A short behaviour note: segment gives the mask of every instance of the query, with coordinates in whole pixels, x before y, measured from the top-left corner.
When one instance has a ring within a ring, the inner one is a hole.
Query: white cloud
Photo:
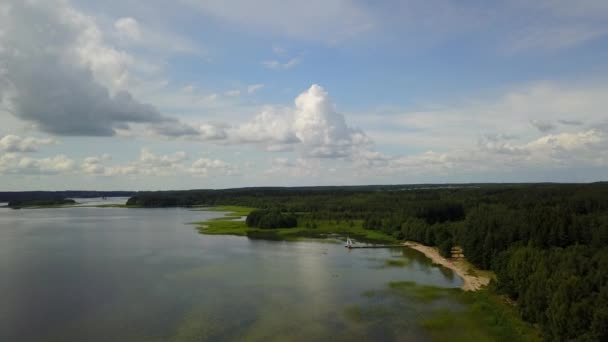
[[[201,158],[192,163],[192,165],[187,170],[190,174],[198,176],[208,176],[214,174],[218,174],[228,176],[233,176],[238,174],[238,169],[232,165],[224,161],[216,159]]]
[[[118,33],[120,37],[126,39],[131,40],[138,41],[142,39],[142,34],[140,29],[139,24],[134,18],[130,17],[126,17],[115,20],[114,26]]]
[[[235,89],[224,92],[226,93],[225,94],[225,95],[231,97],[236,97],[240,96],[241,92],[239,91],[241,90]]]
[[[366,149],[371,145],[371,141],[363,131],[348,126],[343,115],[337,112],[327,92],[321,87],[315,84],[296,98],[294,108],[280,108],[268,106],[251,121],[241,125],[230,132],[234,142],[241,143],[257,143],[263,145],[268,151],[287,151],[295,149],[310,157],[331,158],[351,157],[357,150]]]
[[[201,47],[188,39],[168,32],[158,30],[148,26],[144,25],[134,18],[130,17],[118,18],[114,23],[114,35],[118,38],[118,42],[126,47],[136,46],[150,49],[153,53],[161,55],[168,53],[166,52],[197,55],[202,56],[204,52]]]
[[[251,94],[255,93],[260,90],[264,87],[264,84],[253,84],[248,86],[247,87],[247,91],[250,95]]]
[[[277,60],[270,60],[262,62],[262,64],[265,68],[273,70],[287,70],[292,68],[296,66],[300,63],[300,59],[298,58],[292,58],[284,62],[281,62]]]
[[[0,37],[0,44],[8,47],[0,55],[0,59],[7,72],[0,74],[0,94],[11,93],[7,104],[15,116],[35,124],[40,130],[59,135],[113,135],[116,129],[125,129],[129,123],[144,123],[161,122],[168,119],[150,105],[139,102],[128,92],[119,88],[129,83],[130,76],[128,68],[134,61],[133,56],[104,44],[103,36],[93,19],[73,9],[66,1],[55,0],[40,2],[11,1],[9,14],[0,18],[0,29],[8,34]],[[0,96],[3,101],[7,100],[5,96]]]
[[[556,122],[584,123],[591,128],[608,121],[608,99],[605,95],[608,91],[608,87],[597,83],[586,84],[574,82],[567,84],[541,82],[521,85],[494,96],[476,97],[453,103],[429,106],[429,109],[424,109],[400,112],[395,110],[383,113],[383,120],[378,120],[378,114],[360,115],[358,120],[364,123],[374,140],[380,145],[406,146],[412,148],[427,150],[467,149],[472,147],[480,135],[507,135],[516,136],[523,140],[531,140],[537,138],[540,132],[529,123],[534,122],[552,124]],[[554,128],[558,133],[560,129],[574,129],[577,125],[565,125]]]
[[[238,168],[227,162],[217,159],[200,158],[188,165],[189,156],[184,152],[180,151],[165,155],[159,155],[152,152],[148,148],[143,148],[137,160],[124,164],[107,165],[111,160],[110,155],[105,155],[85,158],[81,164],[80,168],[85,174],[111,177],[114,176],[125,176],[136,177],[141,176],[152,177],[214,176],[218,175],[225,176],[233,176],[238,174]]]
[[[0,150],[6,152],[36,152],[41,146],[45,146],[57,144],[56,140],[48,138],[42,139],[30,137],[22,137],[14,135],[6,135],[0,139]]]
[[[262,143],[270,146],[279,144],[284,145],[293,144],[299,142],[292,128],[293,114],[288,108],[279,108],[268,106],[261,112],[255,116],[252,120],[241,125],[231,132],[233,140],[238,143],[245,143],[249,142],[256,143]]]
[[[54,174],[62,174],[72,172],[76,162],[64,155],[59,155],[51,157],[41,158],[33,158],[21,155],[17,153],[8,153],[6,154],[0,155],[0,174],[18,174],[22,175],[35,174],[45,174],[49,175]]]
[[[319,157],[345,157],[351,155],[353,150],[367,145],[371,142],[361,130],[355,129],[347,126],[343,115],[338,113],[327,92],[321,87],[317,85],[312,85],[307,91],[299,95],[295,101],[294,121],[293,126],[295,134],[305,147],[309,155]]]
[[[428,177],[454,177],[460,175],[493,174],[512,170],[553,170],[566,168],[597,167],[603,167],[608,166],[608,135],[600,130],[592,130],[569,133],[549,134],[527,142],[520,143],[494,137],[487,137],[479,141],[478,146],[462,149],[454,148],[444,152],[427,151],[423,153],[405,156],[388,157],[386,163],[374,165],[371,169],[360,171],[382,175],[393,175],[406,173],[411,176],[417,175]]]

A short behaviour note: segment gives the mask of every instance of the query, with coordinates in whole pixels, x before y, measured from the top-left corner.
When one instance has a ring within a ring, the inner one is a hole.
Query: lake
[[[322,340],[428,340],[429,336],[419,323],[434,306],[458,306],[445,301],[427,302],[390,295],[389,282],[406,282],[450,288],[460,287],[463,281],[448,270],[434,266],[420,253],[405,248],[346,250],[340,241],[309,241],[291,242],[252,240],[245,237],[200,235],[190,223],[221,216],[218,212],[194,211],[182,208],[160,209],[135,209],[74,207],[58,209],[0,210],[0,341],[181,341],[202,340],[299,341]]]

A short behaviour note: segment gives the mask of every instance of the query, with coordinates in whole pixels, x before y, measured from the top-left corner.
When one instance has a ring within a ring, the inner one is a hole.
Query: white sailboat
[[[348,236],[347,239],[345,247],[347,248],[351,248],[353,247],[353,243],[351,239]]]

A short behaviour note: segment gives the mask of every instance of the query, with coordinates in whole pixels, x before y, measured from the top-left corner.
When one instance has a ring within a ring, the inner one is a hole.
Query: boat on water
[[[351,239],[348,236],[347,239],[345,246],[347,248],[351,248],[353,247],[353,243]]]

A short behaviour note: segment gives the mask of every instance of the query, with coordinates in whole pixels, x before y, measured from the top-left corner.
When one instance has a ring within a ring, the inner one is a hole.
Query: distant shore
[[[467,262],[463,259],[450,260],[440,255],[440,254],[437,248],[424,245],[411,241],[407,241],[403,244],[412,249],[419,251],[429,258],[434,263],[450,269],[463,279],[463,284],[461,289],[465,291],[476,291],[488,285],[491,279],[489,272],[483,272],[474,269],[472,265]]]

